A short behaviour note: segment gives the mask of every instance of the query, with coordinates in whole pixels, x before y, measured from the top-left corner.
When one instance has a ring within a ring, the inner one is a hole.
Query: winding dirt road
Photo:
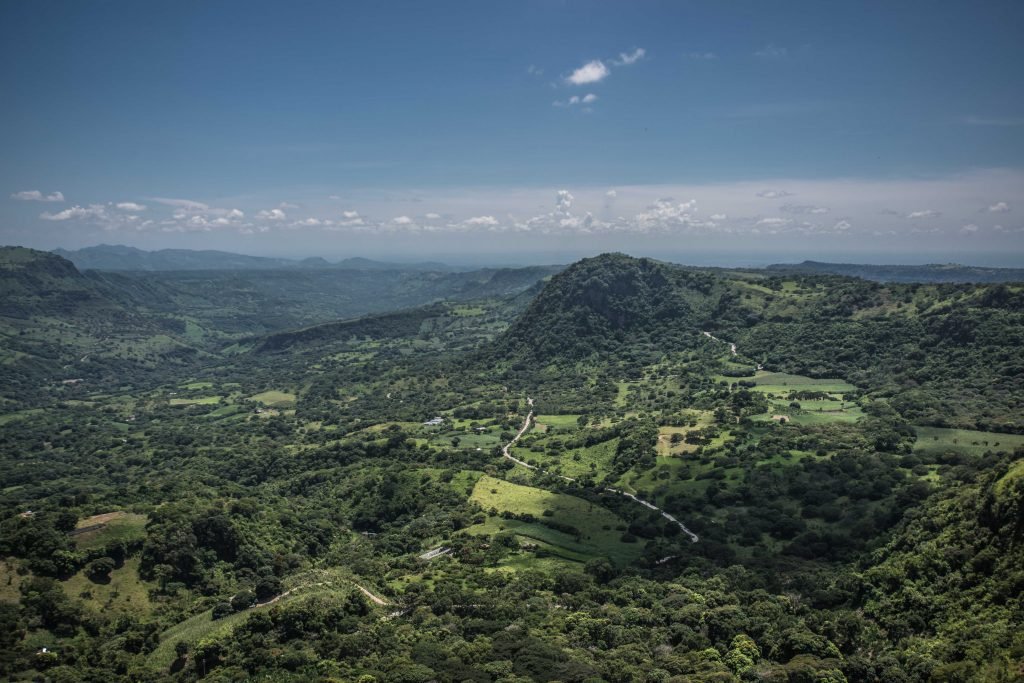
[[[530,410],[524,421],[523,425],[513,439],[502,447],[502,453],[504,457],[531,470],[558,477],[569,482],[576,482],[576,479],[546,471],[536,466],[527,463],[517,458],[510,453],[510,449],[526,432],[530,428],[533,418],[533,399],[528,397],[527,400]],[[638,497],[631,493],[609,487],[604,486],[602,490],[624,496],[652,510],[659,512],[661,516],[678,526],[684,534],[690,538],[691,542],[695,543],[699,541],[699,537],[675,517],[649,502]]]

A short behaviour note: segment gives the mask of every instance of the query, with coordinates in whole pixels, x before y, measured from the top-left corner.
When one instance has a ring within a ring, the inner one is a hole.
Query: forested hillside
[[[83,681],[608,681],[880,681],[1015,681],[1024,669],[1024,443],[1020,385],[1024,364],[1024,284],[879,284],[837,276],[689,268],[612,253],[565,268],[389,275],[372,315],[344,320],[316,319],[337,291],[358,300],[376,279],[295,279],[277,300],[254,282],[270,273],[81,273],[59,257],[12,249],[4,251],[4,377],[10,390],[0,408],[0,671],[14,680]],[[281,328],[302,287],[310,289],[302,323]],[[233,318],[206,293],[219,287],[244,309]]]

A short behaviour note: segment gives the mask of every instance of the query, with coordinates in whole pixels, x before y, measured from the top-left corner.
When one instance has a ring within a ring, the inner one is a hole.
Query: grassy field
[[[969,430],[951,429],[931,427],[916,427],[917,439],[914,447],[914,451],[956,451],[979,457],[987,451],[1012,451],[1016,448],[1024,445],[1024,435],[998,433]]]
[[[250,400],[258,402],[269,407],[293,407],[296,401],[296,394],[276,390],[269,390],[249,397]]]
[[[624,522],[610,511],[576,497],[512,483],[485,475],[479,478],[470,499],[480,504],[484,510],[496,509],[500,512],[528,513],[542,520],[546,510],[553,513],[549,518],[557,522],[575,527],[580,533],[578,539],[565,533],[553,530],[539,523],[527,523],[490,517],[488,524],[471,527],[470,533],[495,533],[498,526],[502,525],[522,536],[544,542],[562,550],[569,559],[580,559],[587,557],[606,557],[621,565],[634,560],[642,550],[642,543],[623,543],[620,539]]]
[[[140,560],[137,556],[126,559],[124,566],[111,572],[109,583],[96,583],[88,579],[81,571],[63,583],[64,590],[70,598],[79,600],[87,609],[97,612],[115,612],[142,615],[149,613],[152,608],[148,592],[155,584],[144,582],[139,578],[138,569]]]
[[[577,430],[579,414],[567,414],[565,415],[539,415],[535,416],[536,424],[546,426],[550,431],[559,430]]]
[[[839,394],[855,391],[855,386],[838,379],[818,379],[785,373],[771,373],[762,371],[757,373],[752,379],[756,384],[755,390],[769,393],[782,394],[787,394],[791,391],[818,391]],[[726,378],[735,381],[735,378]]]
[[[175,406],[200,405],[209,405],[219,403],[223,398],[219,396],[206,396],[208,397],[184,398],[171,398],[168,405]]]
[[[105,525],[100,528],[82,533],[73,538],[76,547],[81,550],[85,550],[101,547],[112,541],[122,541],[127,542],[144,539],[145,535],[145,526],[148,520],[147,516],[123,511],[117,511],[90,517],[79,521],[76,527],[80,529],[100,524]]]
[[[21,595],[19,591],[19,586],[23,578],[17,572],[17,566],[13,559],[4,559],[0,561],[0,602],[9,602],[16,603],[21,599]]]

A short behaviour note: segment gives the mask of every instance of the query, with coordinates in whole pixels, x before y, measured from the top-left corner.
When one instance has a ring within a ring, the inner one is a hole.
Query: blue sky
[[[885,255],[916,261],[960,255],[1012,263],[1024,252],[1024,39],[1024,2],[408,2],[322,3],[200,2],[33,2],[0,4],[0,189],[1,241],[45,248],[109,242],[158,247],[220,248],[253,253],[397,256],[480,254],[491,257],[589,253],[610,248],[659,255],[717,254],[727,259]]]

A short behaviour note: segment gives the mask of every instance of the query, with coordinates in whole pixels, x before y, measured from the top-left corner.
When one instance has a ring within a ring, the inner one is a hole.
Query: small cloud
[[[431,212],[426,214],[425,213],[425,217],[430,220],[436,220],[441,218],[441,214]]]
[[[23,201],[58,202],[64,202],[65,198],[60,191],[56,191],[50,194],[45,195],[38,190],[30,190],[16,192],[10,195],[12,199]]]
[[[101,205],[95,204],[88,207],[74,206],[54,214],[44,212],[39,218],[51,221],[63,221],[78,218],[104,218],[106,214],[105,208]]]
[[[338,195],[329,195],[328,198],[330,200],[337,201],[341,199],[342,198]]]
[[[351,210],[347,210],[342,212],[343,218],[350,220],[355,219],[360,217],[359,212]]]
[[[777,227],[792,224],[792,219],[773,217],[759,219],[756,224],[759,225],[773,226]]]
[[[572,74],[565,79],[569,84],[576,85],[581,85],[599,82],[609,75],[610,71],[606,65],[600,60],[593,60],[574,70]]]
[[[961,228],[960,232],[966,234],[971,234],[975,233],[979,231],[979,226],[975,224],[967,224]]]
[[[147,206],[132,202],[121,202],[114,205],[120,210],[137,212],[146,210]]]
[[[413,224],[413,220],[407,216],[403,215],[394,218],[391,222],[397,225],[409,225]]]
[[[787,57],[789,53],[787,48],[777,46],[773,44],[770,44],[762,49],[755,52],[754,55],[759,58],[764,59],[779,59]]]
[[[988,207],[988,213],[1007,213],[1011,210],[1009,206],[1006,202],[1000,201]]]
[[[542,76],[544,72],[543,68],[541,68],[531,64],[527,68],[526,73],[532,76]]]
[[[833,230],[837,232],[844,232],[849,230],[852,226],[850,222],[846,220],[840,220],[833,226]]]
[[[595,94],[591,93],[584,96],[581,100],[583,104],[590,104],[596,101],[599,97]]]
[[[766,190],[759,192],[756,196],[761,198],[770,199],[774,199],[792,196],[792,193],[782,190]]]
[[[934,210],[928,209],[924,210],[915,211],[905,214],[904,218],[911,219],[927,219],[941,217],[941,212]]]
[[[484,216],[478,216],[467,219],[463,222],[468,226],[479,227],[494,227],[499,225],[499,221],[495,217],[488,215]]]
[[[715,221],[723,221],[727,219],[727,214],[720,213],[710,215],[710,220]]]
[[[277,207],[273,209],[260,211],[256,215],[256,220],[278,222],[286,220],[287,216],[285,212]]]
[[[808,205],[799,205],[787,204],[780,207],[780,210],[789,213],[804,215],[814,215],[827,214],[830,210],[825,207],[820,207]]]
[[[611,189],[606,192],[606,197],[611,198],[616,198],[617,196],[617,192],[615,189]]]
[[[684,58],[695,61],[711,61],[716,60],[719,58],[717,54],[713,52],[692,52],[684,55]]]
[[[615,66],[625,66],[632,65],[643,59],[647,52],[642,48],[636,48],[632,53],[620,53],[618,60],[611,60],[611,63]]]
[[[994,117],[968,116],[963,120],[967,125],[978,126],[1007,127],[1024,126],[1024,117]]]
[[[208,205],[204,203],[186,199],[153,197],[149,200],[162,204],[186,210],[203,211],[210,209]]]

